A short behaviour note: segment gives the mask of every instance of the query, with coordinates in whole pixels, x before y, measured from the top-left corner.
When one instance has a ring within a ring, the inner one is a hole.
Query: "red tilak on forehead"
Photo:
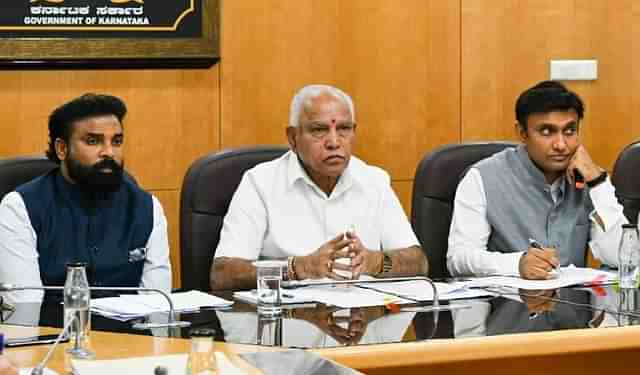
[[[331,123],[334,124],[336,123],[336,119],[331,119]]]

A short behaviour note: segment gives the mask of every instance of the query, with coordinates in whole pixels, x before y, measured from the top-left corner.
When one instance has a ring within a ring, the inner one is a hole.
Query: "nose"
[[[326,137],[325,140],[325,146],[329,149],[336,149],[340,147],[340,138],[337,133],[337,131],[335,127],[330,127],[329,132]]]
[[[100,150],[100,157],[103,158],[109,158],[113,159],[114,157],[114,147],[109,143],[104,143]]]
[[[556,137],[555,136],[553,141],[553,145],[552,145],[555,150],[560,151],[565,150],[567,147],[567,142],[564,135],[560,131]]]

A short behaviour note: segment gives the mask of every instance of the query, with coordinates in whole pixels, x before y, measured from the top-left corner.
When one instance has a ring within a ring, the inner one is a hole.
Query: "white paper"
[[[433,290],[426,280],[404,277],[400,278],[378,279],[368,276],[363,276],[358,280],[365,282],[348,284],[337,282],[331,279],[303,280],[296,283],[298,287],[294,289],[285,289],[286,293],[299,298],[312,300],[329,305],[347,308],[374,306],[380,306],[390,303],[402,304],[430,301],[434,300]],[[448,300],[479,297],[493,294],[483,290],[466,288],[466,283],[461,282],[453,283],[440,283],[435,283],[440,300]],[[333,285],[319,285],[319,284],[333,283]],[[377,282],[366,283],[371,280],[375,280]],[[407,297],[402,299],[399,295]]]
[[[100,298],[91,300],[91,310],[99,314],[112,318],[120,320],[127,320],[148,315],[152,313],[169,311],[169,304],[164,296],[157,294],[145,294],[141,295],[122,295],[118,297]],[[174,311],[181,312],[196,311],[204,307],[224,307],[232,305],[234,301],[228,301],[212,295],[198,291],[188,291],[190,292],[173,293],[169,295],[174,305]]]
[[[154,374],[155,367],[160,366],[167,368],[169,374],[185,374],[188,358],[188,354],[170,355],[109,360],[71,360],[74,370],[74,374],[84,375],[88,374],[93,375],[134,374]]]
[[[413,301],[403,299],[390,295],[371,290],[361,288],[354,285],[339,285],[315,286],[311,286],[287,291],[287,293],[292,293],[298,298],[303,298],[313,300],[328,305],[336,306],[344,308],[352,308],[374,306],[381,306],[390,303],[395,303],[399,304],[406,303],[412,303]]]
[[[616,277],[615,273],[589,268],[579,268],[572,265],[567,267],[562,267],[559,276],[553,279],[545,280],[529,280],[521,278],[517,276],[493,276],[481,278],[477,278],[465,283],[467,287],[474,288],[499,287],[506,287],[531,290],[554,289],[575,285],[591,283],[608,283],[614,281]]]
[[[301,296],[292,293],[288,290],[283,289],[281,293],[281,302],[284,307],[288,305],[297,305],[310,304],[314,302],[313,299],[306,298],[300,295]],[[236,299],[253,304],[257,304],[257,294],[255,289],[250,291],[238,291],[233,293],[233,297]]]
[[[245,371],[235,366],[223,353],[219,352],[215,352],[215,354],[217,365],[217,374],[232,375],[243,375],[247,373]]]
[[[405,296],[412,299],[420,301],[431,301],[434,299],[432,287],[427,282],[420,280],[414,280],[410,281],[404,281],[384,283],[378,283],[366,284],[366,287],[372,289],[382,292]],[[448,300],[468,298],[473,298],[490,295],[492,294],[482,290],[466,288],[466,284],[460,282],[448,283],[434,282],[438,292],[439,300]]]

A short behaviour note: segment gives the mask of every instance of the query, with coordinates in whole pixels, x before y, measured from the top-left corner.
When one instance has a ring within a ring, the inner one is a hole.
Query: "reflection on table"
[[[302,348],[326,348],[359,345],[406,342],[433,339],[458,338],[499,335],[503,334],[635,325],[640,323],[640,292],[636,289],[619,291],[614,286],[597,286],[590,288],[564,288],[557,290],[529,291],[519,290],[481,299],[450,301],[451,305],[465,305],[465,308],[435,313],[431,311],[408,311],[392,312],[382,306],[354,309],[341,309],[318,304],[312,308],[284,309],[283,316],[276,318],[261,317],[256,312],[255,306],[237,301],[229,310],[203,310],[197,313],[181,314],[180,319],[192,322],[192,328],[206,327],[216,329],[216,340],[231,343]],[[2,313],[3,324],[9,324],[60,327],[62,323],[62,304],[18,304],[15,311]],[[188,338],[190,329],[158,329],[151,331],[138,331],[131,328],[131,322],[121,322],[94,315],[92,317],[92,330]],[[166,320],[165,313],[151,316],[151,320]]]

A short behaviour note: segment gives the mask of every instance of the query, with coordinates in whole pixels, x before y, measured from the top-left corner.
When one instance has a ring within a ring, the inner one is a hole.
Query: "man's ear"
[[[526,125],[520,124],[520,123],[516,121],[514,127],[514,128],[516,135],[521,142],[525,142],[528,138],[528,135]]]
[[[296,135],[297,127],[287,126],[286,129],[286,134],[289,145],[291,149],[295,152],[296,150]]]
[[[66,159],[68,155],[68,146],[65,141],[60,138],[56,138],[54,145],[56,154],[58,158],[62,161],[66,160]]]

